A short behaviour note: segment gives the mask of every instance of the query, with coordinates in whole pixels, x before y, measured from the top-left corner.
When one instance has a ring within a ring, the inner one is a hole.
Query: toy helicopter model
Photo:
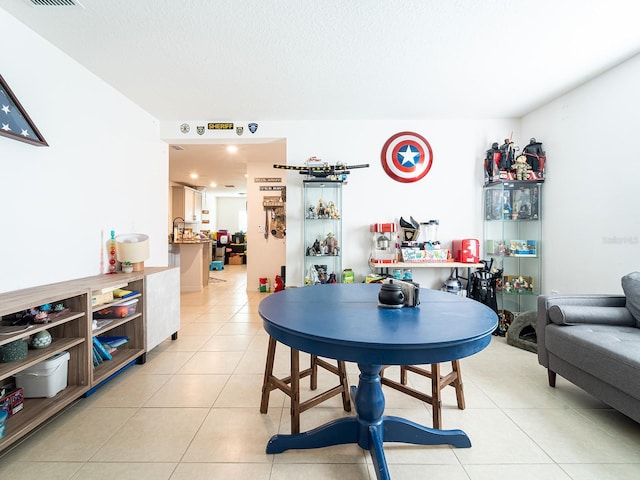
[[[300,174],[318,178],[332,178],[341,181],[346,181],[346,175],[349,174],[351,169],[368,168],[370,164],[346,165],[340,162],[330,166],[327,162],[323,162],[315,157],[311,157],[304,166],[298,166],[274,164],[273,167],[279,169],[299,171]]]

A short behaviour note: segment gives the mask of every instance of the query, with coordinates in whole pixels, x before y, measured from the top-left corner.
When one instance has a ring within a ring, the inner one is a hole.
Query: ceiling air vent
[[[33,7],[77,7],[84,8],[84,6],[77,0],[23,0],[28,4]]]

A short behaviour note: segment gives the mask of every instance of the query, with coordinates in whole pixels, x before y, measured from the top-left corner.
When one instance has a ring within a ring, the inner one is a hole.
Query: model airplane
[[[304,166],[283,165],[275,164],[273,166],[274,168],[299,171],[301,174],[315,177],[324,178],[332,176],[337,176],[337,177],[349,174],[351,169],[364,168],[368,168],[370,164],[348,165],[340,163],[333,165],[329,165],[325,162],[309,162],[309,164]]]

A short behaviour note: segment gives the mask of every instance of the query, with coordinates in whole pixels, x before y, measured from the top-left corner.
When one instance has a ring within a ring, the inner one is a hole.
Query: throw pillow
[[[627,308],[623,307],[597,306],[571,305],[554,305],[549,308],[548,314],[551,321],[556,324],[561,325],[592,324],[619,326],[634,326],[635,320]]]
[[[636,326],[640,328],[640,272],[633,272],[622,277],[622,286],[626,299],[626,307],[635,319],[636,323]]]

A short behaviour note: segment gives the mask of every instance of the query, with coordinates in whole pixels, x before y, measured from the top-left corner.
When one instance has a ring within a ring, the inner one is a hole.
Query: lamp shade
[[[143,262],[149,257],[149,239],[148,235],[136,233],[131,234],[126,234],[115,236],[116,246],[116,257],[119,262],[130,262],[133,264]]]

